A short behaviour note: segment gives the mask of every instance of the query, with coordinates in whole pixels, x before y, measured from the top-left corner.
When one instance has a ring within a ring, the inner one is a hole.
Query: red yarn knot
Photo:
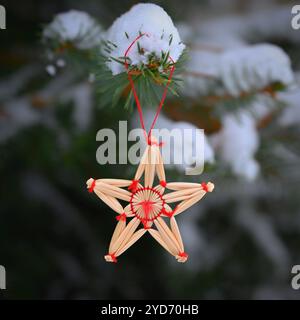
[[[163,142],[157,143],[156,141],[152,141],[151,138],[148,138],[147,140],[147,144],[150,146],[155,145],[161,147],[165,144]]]
[[[163,180],[161,182],[160,180],[160,185],[165,188],[167,184],[167,182]]]
[[[130,190],[132,192],[136,192],[136,191],[138,187],[138,183],[141,181],[139,180],[132,180],[132,181],[129,187],[128,186],[128,190]]]
[[[118,221],[122,220],[120,221],[126,221],[126,219],[127,217],[125,213],[123,213],[119,214],[117,217],[116,215],[116,220]]]
[[[177,255],[184,258],[188,258],[188,254],[184,252],[181,252]]]
[[[164,207],[162,210],[162,214],[163,214],[169,217],[170,218],[174,215],[175,211],[175,209],[170,212],[166,211],[166,210]]]
[[[141,221],[143,224],[144,229],[148,230],[149,228],[150,230],[150,226],[148,226],[148,221],[145,219],[141,220]]]
[[[107,254],[112,258],[112,262],[117,263],[117,259],[115,255],[114,254],[114,253],[110,254]]]
[[[202,184],[201,182],[202,189],[206,192],[210,191],[208,189],[208,188],[207,184],[204,182]]]
[[[92,193],[94,189],[96,184],[96,180],[93,180],[93,181],[91,185],[88,190],[90,194],[91,193]]]

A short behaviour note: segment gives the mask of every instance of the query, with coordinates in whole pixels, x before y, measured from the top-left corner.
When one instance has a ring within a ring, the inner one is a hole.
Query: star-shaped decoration
[[[107,262],[117,262],[117,257],[123,253],[147,232],[163,247],[176,258],[178,262],[185,262],[189,256],[185,253],[182,238],[175,217],[202,199],[207,192],[211,192],[214,188],[214,184],[210,182],[206,183],[166,182],[164,166],[157,141],[153,138],[152,142],[147,147],[143,155],[133,180],[113,179],[101,179],[95,180],[91,178],[87,181],[87,187],[89,192],[93,192],[112,209],[118,214],[116,218],[118,221],[109,246],[108,254],[104,257]],[[119,200],[124,201],[129,204],[124,207],[121,204]],[[157,175],[159,183],[153,187]],[[170,220],[170,227],[164,220]],[[170,204],[176,204],[175,208],[171,208]],[[170,189],[170,193],[165,191]],[[131,222],[127,222],[131,217]],[[143,227],[138,229],[139,225]]]

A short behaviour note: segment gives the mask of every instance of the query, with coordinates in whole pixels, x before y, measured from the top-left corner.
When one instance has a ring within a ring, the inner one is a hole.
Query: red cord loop
[[[129,52],[133,46],[141,37],[145,36],[149,37],[149,34],[145,33],[143,33],[136,37],[126,50],[124,55],[125,59],[124,65],[127,72],[128,79],[130,84],[133,95],[138,109],[141,126],[144,132],[146,141],[148,145],[151,145],[156,144],[151,141],[151,133],[154,127],[161,110],[164,104],[172,77],[175,70],[175,63],[173,59],[169,56],[169,58],[173,64],[170,68],[170,71],[168,79],[162,95],[162,98],[159,104],[155,115],[148,134],[147,133],[145,127],[142,108],[136,91],[129,67],[128,61],[127,57]],[[161,147],[164,144],[162,143],[157,144]]]
[[[126,221],[127,216],[126,215],[125,213],[122,213],[118,215],[117,214],[116,219],[118,221]]]
[[[92,193],[96,185],[96,180],[93,180],[92,184],[91,185],[88,190],[89,193]]]
[[[210,191],[208,189],[208,188],[207,184],[204,182],[202,184],[201,182],[202,189],[206,192]]]

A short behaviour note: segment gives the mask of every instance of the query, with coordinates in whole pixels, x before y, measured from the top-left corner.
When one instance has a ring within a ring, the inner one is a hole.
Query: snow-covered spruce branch
[[[86,56],[79,56],[81,66],[84,60],[92,59],[90,68],[97,76],[99,90],[104,99],[100,98],[104,105],[111,102],[115,106],[121,97],[126,98],[124,104],[126,108],[132,108],[134,103],[132,93],[126,90],[128,83],[124,66],[125,60],[124,53],[139,35],[144,34],[133,46],[127,56],[127,61],[134,80],[137,84],[137,89],[144,105],[152,105],[157,103],[161,88],[168,80],[168,73],[170,66],[174,61],[179,69],[184,57],[183,53],[185,47],[181,41],[177,30],[168,14],[159,6],[152,4],[139,4],[134,6],[127,12],[118,18],[106,32],[86,13],[73,10],[66,13],[58,14],[54,19],[45,29],[43,34],[46,42],[53,41],[58,44],[59,52],[67,51],[71,48],[76,50],[100,48],[95,54]],[[247,101],[259,93],[269,94],[274,97],[276,92],[283,89],[293,81],[293,76],[288,56],[279,48],[273,45],[265,44],[249,46],[243,46],[227,50],[207,50],[201,46],[197,42],[191,45],[190,58],[181,80],[186,80],[186,84],[181,91],[182,95],[197,97],[201,96],[205,104],[215,105],[220,102],[230,102],[235,99],[239,105],[242,99]],[[56,68],[63,66],[63,60],[59,59],[53,65],[49,65],[47,69],[49,73],[55,74]],[[179,79],[175,76],[170,91],[176,94],[179,88]],[[192,38],[191,33],[189,37],[185,35],[187,39]]]
[[[168,88],[171,94],[177,94],[180,81],[176,76],[184,58],[185,45],[181,42],[178,32],[168,14],[159,6],[152,4],[137,4],[117,19],[105,33],[100,25],[86,13],[72,10],[68,12],[57,15],[54,19],[44,30],[43,34],[44,42],[52,49],[48,55],[52,63],[47,67],[47,71],[52,75],[56,74],[57,66],[61,67],[59,56],[78,58],[78,65],[88,64],[90,72],[96,75],[97,85],[101,94],[101,99],[102,104],[112,103],[114,106],[121,98],[125,98],[124,106],[129,109],[133,107],[134,101],[131,93],[125,88],[129,85],[125,68],[125,52],[132,45],[126,59],[138,93],[145,104],[150,105],[157,104],[160,95],[160,91],[168,81],[170,69],[176,63],[176,71]],[[77,53],[83,51],[88,54],[82,55]],[[134,42],[138,36],[142,36],[138,41]]]
[[[260,93],[265,93],[271,95],[275,95],[276,91],[282,90],[288,86],[293,82],[293,74],[290,59],[282,49],[276,46],[268,44],[258,44],[260,45],[244,46],[240,48],[227,50],[219,52],[194,49],[190,51],[190,57],[185,74],[187,81],[181,93],[194,97],[201,96],[212,104],[222,101],[248,97]]]
[[[48,65],[46,69],[49,74],[53,76],[57,73],[57,70],[64,67],[69,62],[71,62],[85,71],[83,72],[89,72],[91,61],[93,51],[100,47],[103,40],[104,31],[101,25],[92,17],[88,13],[76,10],[70,10],[70,11],[62,13],[56,15],[50,23],[43,28],[42,40],[46,48],[47,58],[50,64]]]
[[[138,40],[137,45],[132,48],[128,54],[128,58],[130,62],[131,67],[142,70],[156,67],[162,73],[164,73],[164,67],[169,63],[176,62],[179,58],[184,50],[185,46],[181,41],[177,30],[168,14],[160,7],[154,4],[139,4],[134,6],[127,12],[115,20],[113,24],[106,33],[106,38],[108,49],[107,55],[110,59],[107,64],[112,73],[115,75],[125,71],[124,64],[124,54],[133,41],[141,34],[145,35]]]
[[[96,87],[99,92],[99,101],[104,105],[111,104],[115,106],[121,101],[126,108],[133,109],[134,103],[132,92],[129,87],[125,63],[125,53],[132,44],[126,60],[143,107],[156,106],[168,77],[170,67],[174,62],[181,76],[175,75],[170,90],[175,94],[182,79],[185,83],[180,92],[184,98],[179,102],[184,113],[189,113],[188,105],[196,103],[199,110],[203,105],[218,113],[218,129],[211,132],[211,136],[207,138],[207,146],[211,145],[210,152],[230,166],[233,173],[252,181],[258,174],[261,168],[255,158],[260,142],[260,136],[257,130],[257,120],[261,120],[271,109],[271,101],[277,102],[277,91],[284,91],[294,81],[289,58],[283,50],[276,46],[268,44],[247,45],[245,41],[232,37],[226,42],[214,43],[206,42],[190,28],[181,33],[183,27],[178,28],[186,43],[190,43],[189,59],[182,69],[185,58],[185,48],[171,19],[161,7],[153,4],[137,4],[117,19],[106,32],[87,14],[74,11],[57,15],[44,32],[44,42],[57,44],[53,53],[58,55],[77,52],[89,52],[89,54],[78,56],[79,65],[87,62],[89,69],[96,77]],[[224,31],[208,28],[207,35],[217,32],[222,33],[214,39],[218,41],[224,38]],[[177,126],[179,124],[165,121],[164,125]],[[195,117],[202,118],[201,113],[196,112]],[[52,58],[53,65],[61,65]],[[229,114],[232,110],[236,111],[235,115]],[[257,104],[264,107],[255,108]],[[258,112],[257,118],[252,114]],[[263,116],[259,115],[263,108]],[[188,121],[197,124],[186,117]],[[260,100],[263,95],[264,101]]]
[[[43,33],[43,37],[44,41],[53,43],[57,45],[56,50],[62,50],[64,47],[73,46],[78,49],[85,50],[93,48],[99,46],[103,37],[103,31],[102,27],[98,24],[96,20],[88,14],[84,12],[75,10],[71,10],[64,13],[57,14],[52,21],[52,22],[45,27]]]
[[[169,74],[172,66],[176,64],[176,69],[175,73],[168,88],[171,93],[176,95],[179,85],[179,80],[176,76],[184,59],[184,54],[185,45],[182,43],[177,30],[168,14],[160,7],[154,4],[138,4],[134,6],[128,11],[115,20],[111,27],[107,31],[102,51],[105,58],[104,63],[110,72],[106,72],[106,77],[102,77],[103,72],[97,77],[101,93],[108,97],[112,96],[113,106],[117,103],[122,96],[126,99],[124,103],[125,108],[132,109],[134,104],[134,100],[131,91],[126,91],[128,84],[125,62],[128,63],[128,68],[135,84],[137,92],[143,105],[151,106],[157,104],[161,95],[161,91],[169,80]],[[106,70],[103,66],[101,70]]]

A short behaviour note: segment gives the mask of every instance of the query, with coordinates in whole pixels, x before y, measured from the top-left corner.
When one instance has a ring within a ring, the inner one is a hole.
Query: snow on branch
[[[106,40],[108,45],[106,54],[110,59],[107,64],[114,75],[121,73],[125,70],[120,59],[124,58],[124,54],[126,50],[135,39],[141,34],[147,34],[147,36],[143,36],[131,50],[128,55],[131,66],[135,66],[140,67],[148,64],[154,60],[162,64],[163,57],[170,56],[176,62],[181,55],[185,47],[181,42],[178,32],[169,16],[162,8],[157,5],[148,3],[142,3],[134,6],[127,12],[115,20],[113,24],[107,32]]]
[[[238,97],[250,93],[255,93],[260,92],[273,85],[277,84],[274,90],[283,88],[290,85],[294,79],[290,60],[286,53],[280,48],[274,45],[268,44],[257,44],[259,45],[245,46],[228,50],[221,52],[212,52],[193,50],[191,52],[191,58],[187,68],[187,84],[190,88],[187,92],[188,95],[202,95],[214,94],[218,96],[227,96]]]
[[[293,74],[291,68],[291,63],[289,58],[281,48],[270,44],[261,44],[225,52],[221,57],[220,62],[220,77],[227,92],[234,96],[238,96],[241,92],[258,90],[267,86],[273,83],[280,83],[286,86],[292,83],[293,79]]]
[[[259,172],[259,165],[255,159],[255,154],[259,147],[259,136],[256,127],[256,123],[252,116],[247,111],[242,111],[237,115],[226,115],[223,120],[223,129],[213,137],[213,143],[215,148],[221,159],[231,167],[232,171],[235,175],[241,176],[250,181],[255,179]]]
[[[95,19],[85,12],[75,10],[71,10],[64,13],[57,14],[49,25],[46,26],[43,32],[43,36],[44,40],[56,42],[60,45],[64,45],[70,42],[76,49],[90,49],[99,45],[100,45],[103,36],[103,32],[102,28]]]

